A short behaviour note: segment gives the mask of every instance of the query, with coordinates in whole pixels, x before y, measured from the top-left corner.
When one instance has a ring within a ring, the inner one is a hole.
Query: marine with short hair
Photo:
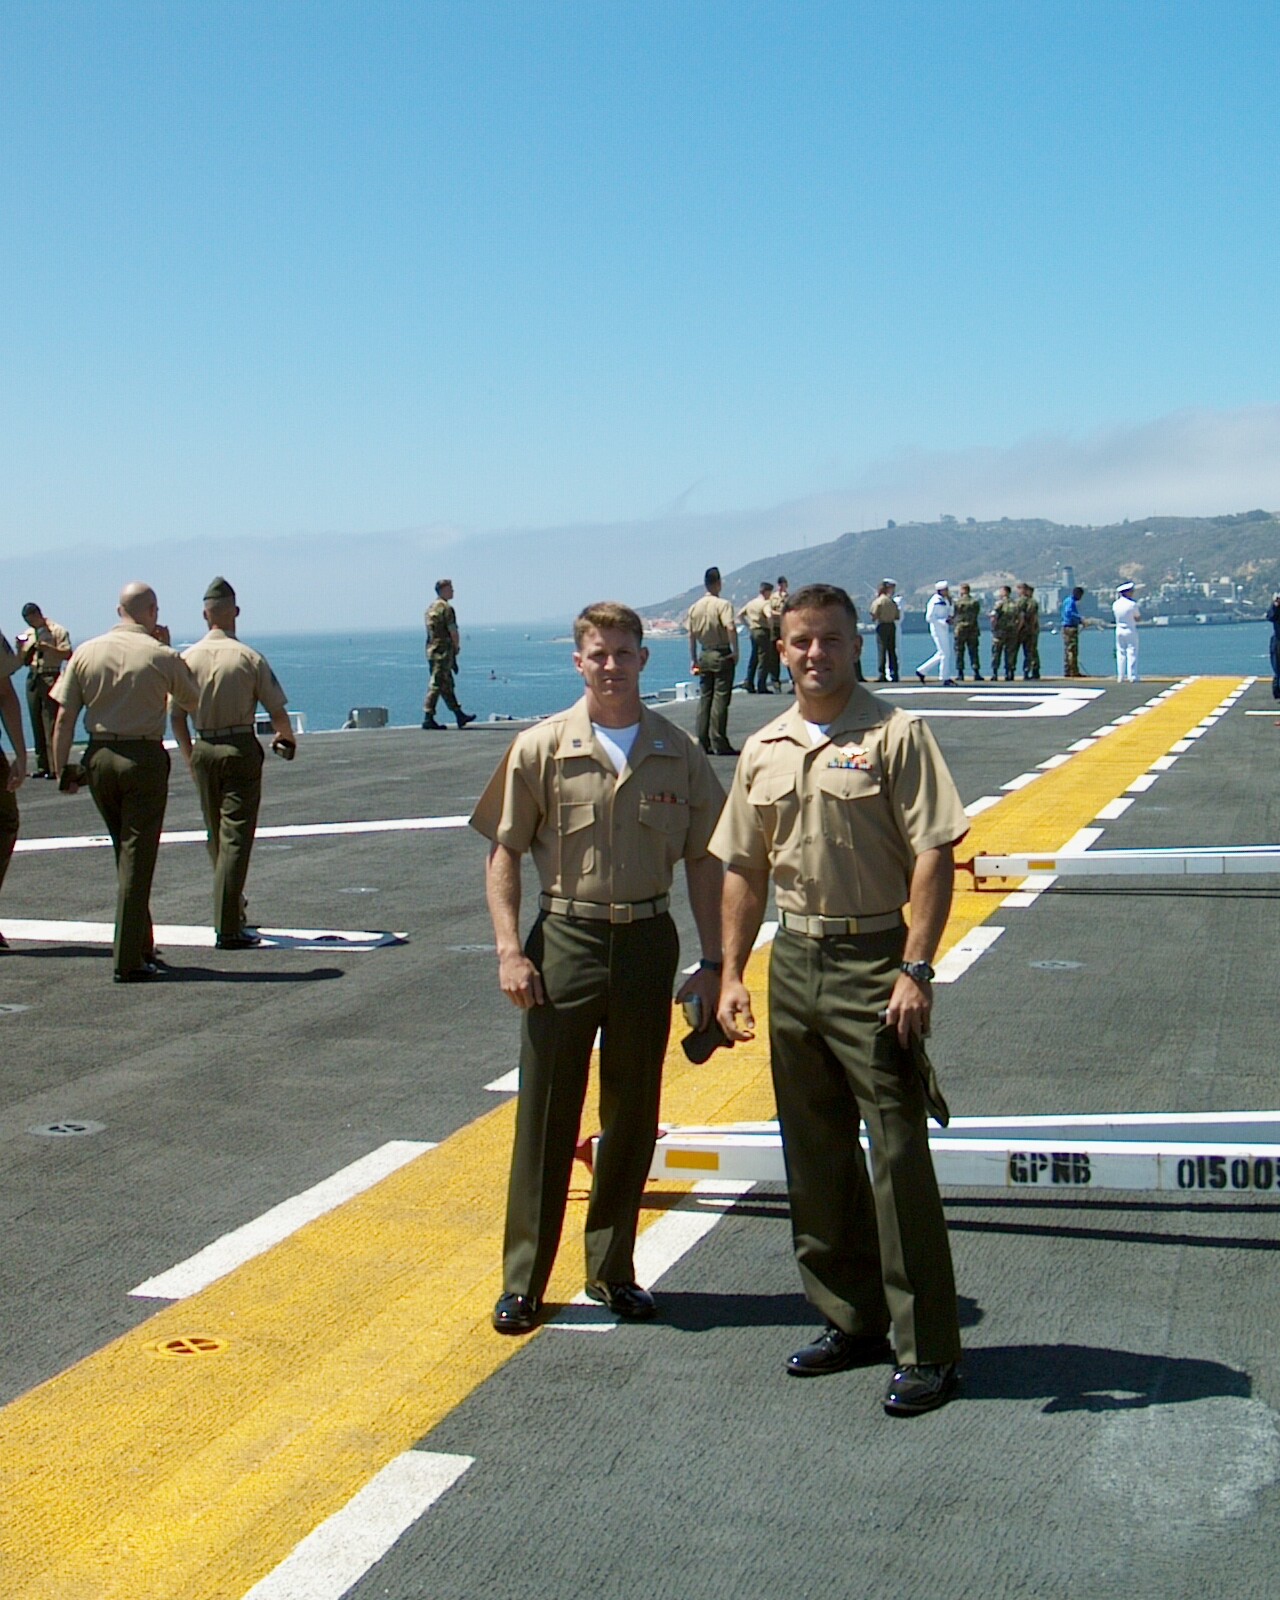
[[[706,755],[686,733],[643,705],[638,682],[647,658],[641,619],[630,607],[607,601],[585,608],[574,622],[575,663],[585,690],[578,703],[517,735],[470,816],[471,825],[490,841],[485,887],[497,945],[500,987],[522,1014],[519,1087],[504,1241],[503,1290],[492,1317],[498,1333],[521,1334],[534,1328],[559,1242],[593,1045],[600,1031],[600,1134],[586,1219],[586,1293],[625,1320],[646,1320],[655,1313],[652,1296],[635,1282],[634,1249],[638,1212],[656,1138],[661,1073],[671,1020],[671,994],[678,963],[678,937],[667,908],[674,865],[683,860],[703,960],[676,997],[696,999],[708,1026],[718,991],[720,866],[707,848],[724,796]],[[519,932],[522,856],[531,854],[540,881],[539,913],[522,948]]]
[[[1005,681],[1013,681],[1017,657],[1018,625],[1017,603],[1013,600],[1010,586],[1006,584],[999,587],[995,603],[990,614],[992,637],[990,676],[994,682],[1002,674]]]
[[[197,788],[207,832],[207,847],[214,870],[213,919],[217,949],[244,950],[260,945],[260,935],[246,927],[245,887],[261,800],[263,752],[256,733],[257,707],[261,705],[270,717],[275,753],[292,760],[297,744],[286,708],[287,697],[265,657],[237,638],[238,607],[234,589],[224,577],[215,577],[204,593],[202,610],[209,632],[182,654],[199,687],[194,741],[186,710],[175,701],[170,708],[171,727]]]
[[[0,748],[0,889],[3,883],[19,832],[20,820],[16,792],[27,776],[27,753],[19,701],[12,684],[12,677],[22,665],[22,655],[12,647],[6,637],[0,632],[0,718],[13,746],[14,756],[11,762]],[[0,933],[0,948],[6,948],[4,937]]]
[[[707,568],[704,578],[705,593],[689,608],[687,627],[692,670],[700,685],[697,730],[698,741],[704,751],[718,755],[737,754],[728,739],[727,720],[739,653],[735,618],[731,602],[721,597],[722,579],[717,566]]]
[[[424,615],[426,634],[426,654],[430,669],[430,680],[424,703],[423,729],[439,730],[442,726],[435,718],[436,707],[441,698],[454,716],[460,730],[477,718],[462,709],[456,697],[455,678],[460,650],[460,637],[454,608],[452,604],[454,589],[452,580],[445,578],[435,583],[436,599],[427,609]]]
[[[28,602],[22,609],[22,616],[30,631],[19,641],[22,660],[28,667],[26,692],[36,769],[32,777],[52,780],[55,776],[50,757],[57,706],[51,692],[72,652],[71,636],[62,625],[46,617],[38,603]]]
[[[962,581],[954,606],[954,639],[958,681],[964,681],[965,675],[966,651],[971,659],[974,682],[984,681],[980,672],[979,642],[981,602],[971,593],[971,584]]]

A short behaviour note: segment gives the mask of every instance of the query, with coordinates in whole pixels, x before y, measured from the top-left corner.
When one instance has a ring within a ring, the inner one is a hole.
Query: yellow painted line
[[[201,1292],[152,1316],[141,1326],[0,1410],[0,1571],[6,1600],[237,1600],[392,1459],[414,1445],[525,1343],[495,1336],[487,1320],[500,1285],[502,1217],[514,1102],[497,1108],[381,1182]],[[980,816],[969,839],[973,849],[1055,851],[1227,693],[1225,682],[1202,680]],[[764,962],[758,955],[750,971],[759,1028],[757,1039],[694,1067],[673,1042],[666,1065],[663,1120],[686,1124],[766,1120],[774,1113],[768,1070]],[[549,1299],[567,1302],[580,1288],[584,1191],[574,1194]],[[993,913],[1000,896],[959,893],[944,949]],[[672,1181],[652,1194],[642,1225],[685,1188]]]

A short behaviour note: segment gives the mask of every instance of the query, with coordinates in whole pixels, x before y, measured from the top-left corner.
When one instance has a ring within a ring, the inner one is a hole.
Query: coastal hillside
[[[792,589],[817,580],[841,584],[863,608],[881,579],[894,578],[905,606],[920,607],[938,580],[969,581],[977,591],[1025,579],[1040,588],[1058,584],[1066,565],[1094,599],[1123,579],[1133,580],[1140,596],[1175,587],[1192,596],[1209,584],[1214,601],[1229,599],[1249,611],[1265,607],[1280,587],[1280,520],[1275,513],[1255,510],[1208,518],[1162,517],[1105,526],[1060,525],[1044,519],[981,521],[945,517],[933,523],[910,523],[848,533],[826,543],[785,551],[725,572],[725,595],[740,606],[757,591],[760,582],[785,573]],[[643,609],[648,617],[678,618],[702,591],[700,584]]]

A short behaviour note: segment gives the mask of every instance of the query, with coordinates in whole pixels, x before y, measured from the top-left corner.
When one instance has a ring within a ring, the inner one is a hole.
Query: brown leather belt
[[[634,903],[612,904],[583,901],[563,898],[541,893],[539,897],[539,904],[542,910],[551,914],[586,920],[625,924],[653,918],[666,912],[669,905],[669,895],[663,895],[653,899]]]
[[[889,930],[903,924],[904,919],[901,910],[867,917],[839,917],[808,915],[782,911],[780,915],[781,926],[790,932],[811,938],[865,934]]]

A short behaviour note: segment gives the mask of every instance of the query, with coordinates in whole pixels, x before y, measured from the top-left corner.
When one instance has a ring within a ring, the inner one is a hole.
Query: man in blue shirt
[[[1064,653],[1064,677],[1077,678],[1086,676],[1079,668],[1079,638],[1081,629],[1086,625],[1078,604],[1086,591],[1078,585],[1072,589],[1062,606],[1061,623]]]

